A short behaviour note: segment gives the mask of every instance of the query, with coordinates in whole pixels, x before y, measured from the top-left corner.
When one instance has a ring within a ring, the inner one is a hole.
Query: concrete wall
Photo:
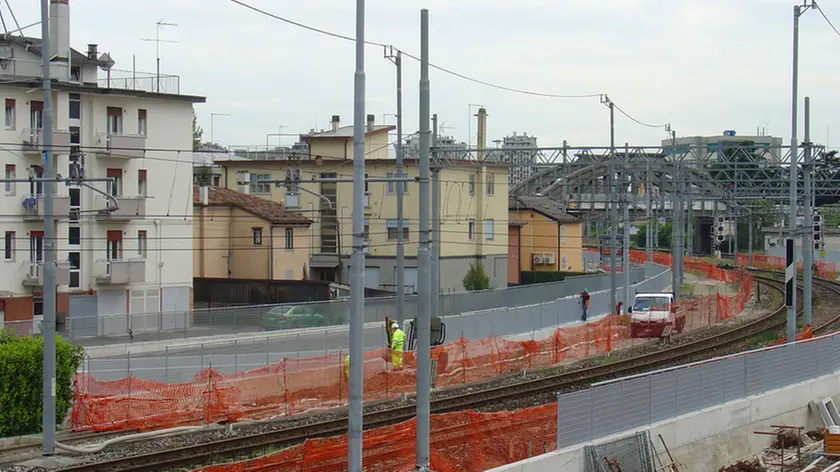
[[[759,452],[770,444],[771,437],[752,433],[759,430],[772,430],[769,425],[776,424],[799,425],[812,428],[817,426],[814,417],[809,413],[808,402],[832,396],[836,401],[840,395],[840,372],[744,399],[728,403],[654,424],[645,429],[650,431],[651,437],[656,439],[657,450],[661,449],[658,439],[659,433],[663,437],[676,461],[685,465],[687,472],[707,472]],[[496,472],[547,472],[551,471],[586,472],[584,456],[584,443],[523,461],[492,469]],[[635,433],[629,431],[610,437],[601,439],[589,444],[600,444]],[[659,455],[664,464],[668,462],[667,457]]]

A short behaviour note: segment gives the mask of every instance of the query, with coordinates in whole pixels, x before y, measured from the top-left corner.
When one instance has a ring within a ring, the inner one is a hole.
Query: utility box
[[[828,430],[824,430],[824,448],[826,453],[833,454],[840,454],[840,432],[831,432]],[[837,428],[836,426],[831,428]]]

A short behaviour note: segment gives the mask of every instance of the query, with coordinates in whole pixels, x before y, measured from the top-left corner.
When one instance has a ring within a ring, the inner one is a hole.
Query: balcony
[[[141,196],[133,197],[125,197],[121,196],[115,197],[117,202],[118,207],[113,209],[113,201],[100,195],[96,197],[99,202],[104,202],[98,204],[98,211],[96,215],[97,220],[114,221],[127,221],[139,219],[144,219],[146,215],[146,197]]]
[[[43,140],[42,129],[24,129],[21,133],[21,137],[23,154],[27,157],[41,159],[44,150],[42,146]],[[71,142],[69,131],[57,130],[53,130],[53,145],[52,149],[55,153],[64,154],[69,154]]]
[[[44,267],[43,262],[37,261],[38,262],[27,261],[28,271],[23,279],[22,284],[24,287],[35,288],[39,288],[44,286]],[[70,265],[66,263],[56,263],[56,285],[68,285],[70,281],[69,278]]]
[[[21,204],[23,208],[23,220],[29,222],[44,221],[44,195],[27,195],[23,197]],[[55,195],[53,199],[53,213],[58,218],[66,218],[69,214],[69,196],[59,195]]]
[[[116,158],[123,159],[142,158],[145,156],[146,142],[146,136],[142,135],[108,134],[103,133],[97,135],[97,146],[96,155],[100,158]]]
[[[96,283],[102,285],[121,285],[135,283],[145,282],[146,268],[146,263],[144,259],[128,259],[124,260],[98,260],[95,262],[94,275]]]

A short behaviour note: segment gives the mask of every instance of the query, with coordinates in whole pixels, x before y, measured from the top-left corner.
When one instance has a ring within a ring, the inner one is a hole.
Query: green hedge
[[[567,277],[583,275],[587,275],[581,272],[559,271],[522,271],[520,274],[520,285],[525,285],[551,282],[562,281]]]
[[[16,436],[41,432],[42,412],[42,373],[43,343],[41,337],[17,337],[0,330],[0,437]],[[56,365],[56,409],[56,424],[61,424],[72,402],[72,377],[83,361],[83,350],[81,346],[74,346],[57,336]]]

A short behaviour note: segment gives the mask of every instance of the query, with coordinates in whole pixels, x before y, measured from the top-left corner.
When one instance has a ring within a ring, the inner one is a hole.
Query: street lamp
[[[228,113],[211,113],[210,116],[211,120],[210,133],[210,140],[211,144],[216,144],[214,138],[214,117],[219,116],[232,116]]]
[[[156,36],[154,39],[146,38],[141,38],[142,41],[155,42],[156,44],[156,92],[160,94],[160,51],[159,47],[161,42],[173,43],[177,43],[177,41],[169,40],[161,40],[159,36],[160,36],[160,30],[162,27],[169,26],[177,27],[177,24],[164,22],[162,20],[157,22],[156,23]]]

